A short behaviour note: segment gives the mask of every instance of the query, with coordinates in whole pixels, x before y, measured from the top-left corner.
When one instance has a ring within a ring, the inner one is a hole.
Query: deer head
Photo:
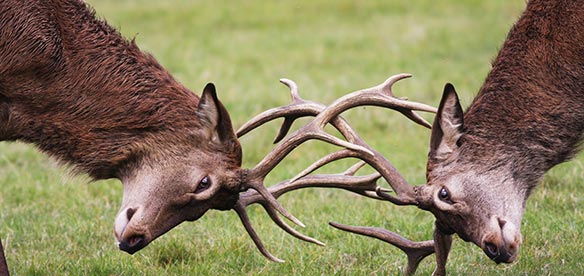
[[[313,137],[305,134],[298,140],[286,139],[259,164],[253,169],[241,169],[242,155],[241,147],[233,130],[228,113],[216,96],[215,86],[209,83],[205,88],[197,107],[196,116],[200,126],[184,139],[173,139],[172,145],[165,145],[166,150],[157,150],[150,154],[146,154],[119,174],[123,184],[123,197],[122,206],[115,220],[114,232],[121,250],[133,254],[146,246],[155,239],[184,221],[193,221],[199,219],[208,209],[225,210],[234,209],[240,216],[246,229],[262,253],[272,261],[281,261],[266,250],[250,223],[245,208],[250,203],[260,202],[279,226],[300,239],[322,245],[319,241],[303,235],[287,226],[278,216],[278,212],[296,224],[303,226],[303,224],[282,207],[264,185],[264,179],[277,164],[298,145]],[[240,199],[239,194],[251,188],[255,191],[251,199],[244,197]]]
[[[430,211],[435,215],[438,234],[445,235],[456,234],[466,241],[471,241],[480,247],[494,262],[513,262],[517,256],[521,242],[520,226],[528,191],[518,178],[513,175],[512,163],[502,154],[496,155],[474,150],[476,141],[466,135],[462,109],[453,85],[447,84],[433,125],[427,169],[427,185],[419,187],[418,202],[420,208]],[[491,152],[498,152],[494,147]]]
[[[436,217],[433,241],[413,242],[385,229],[349,226],[336,223],[330,223],[335,227],[346,231],[377,238],[395,245],[408,255],[408,265],[405,272],[408,276],[414,273],[420,261],[432,253],[436,253],[437,265],[433,275],[445,275],[445,266],[452,241],[451,235],[456,234],[464,240],[475,243],[495,262],[513,262],[517,257],[522,240],[520,226],[526,200],[530,190],[513,175],[513,164],[506,160],[507,156],[493,148],[490,153],[479,152],[472,150],[478,148],[475,143],[483,143],[483,141],[474,141],[468,134],[463,121],[463,111],[453,85],[447,84],[433,123],[427,167],[427,184],[413,187],[414,200],[403,203],[431,212]],[[377,195],[392,201],[392,196],[378,189]]]
[[[172,154],[154,154],[146,155],[122,173],[120,178],[123,184],[123,199],[121,208],[115,220],[115,234],[121,249],[130,253],[134,253],[147,245],[153,240],[184,221],[192,221],[197,219],[210,209],[226,210],[232,208],[242,187],[240,174],[242,155],[240,144],[235,136],[228,113],[217,98],[214,84],[207,84],[198,104],[196,119],[200,122],[200,127],[190,134],[187,139],[173,145]]]

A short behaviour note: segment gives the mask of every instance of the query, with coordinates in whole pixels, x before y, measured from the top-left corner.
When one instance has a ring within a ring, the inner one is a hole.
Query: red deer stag
[[[279,261],[266,250],[250,224],[244,207],[255,202],[262,204],[275,222],[286,231],[303,240],[321,243],[299,233],[284,223],[277,211],[297,224],[302,225],[274,199],[284,191],[287,184],[340,187],[377,198],[375,181],[380,175],[352,176],[354,168],[341,175],[302,175],[291,181],[285,181],[268,191],[263,182],[267,174],[293,149],[309,139],[318,139],[347,148],[340,153],[346,157],[359,153],[386,166],[379,171],[390,183],[399,183],[393,187],[411,201],[415,194],[403,189],[405,183],[385,158],[362,143],[356,134],[339,115],[344,110],[363,104],[374,104],[396,109],[420,124],[430,126],[412,110],[435,112],[434,108],[393,97],[390,92],[392,83],[406,76],[400,75],[373,89],[374,95],[341,101],[328,107],[308,102],[300,102],[268,116],[286,116],[279,140],[283,139],[294,117],[318,115],[312,122],[285,139],[253,169],[241,169],[242,152],[227,112],[217,98],[214,85],[208,83],[200,98],[179,83],[151,56],[140,51],[134,42],[127,40],[105,22],[96,18],[94,12],[80,0],[7,0],[0,3],[0,141],[21,141],[36,145],[42,151],[73,166],[77,172],[86,173],[96,180],[111,178],[121,179],[123,187],[123,201],[114,227],[120,250],[133,254],[181,222],[198,220],[208,209],[228,210],[235,209],[252,239],[263,254],[272,260]],[[322,128],[329,123],[336,126],[348,141],[326,134]],[[0,274],[7,275],[8,271],[0,242]],[[240,134],[265,122],[260,120],[247,123]]]
[[[433,241],[415,243],[395,238],[388,230],[332,224],[342,229],[388,241],[405,250],[410,257],[406,273],[413,274],[421,258],[435,252],[437,260],[435,275],[445,275],[445,265],[452,241],[451,235],[456,234],[464,240],[472,242],[481,248],[487,256],[497,263],[511,263],[517,258],[522,240],[520,228],[526,200],[548,170],[558,164],[568,160],[576,154],[583,139],[584,129],[584,19],[584,1],[564,0],[530,0],[523,14],[511,30],[484,84],[468,109],[464,114],[452,84],[447,84],[433,125],[427,167],[427,184],[413,188],[415,199],[412,203],[433,213],[436,219]]]

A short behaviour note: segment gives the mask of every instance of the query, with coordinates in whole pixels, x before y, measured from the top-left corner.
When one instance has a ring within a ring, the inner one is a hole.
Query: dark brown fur
[[[103,21],[96,19],[93,11],[80,1],[60,0],[51,1],[17,0],[0,2],[0,36],[3,40],[0,47],[0,140],[19,140],[35,144],[42,150],[77,167],[97,179],[117,177],[128,164],[153,151],[164,152],[172,145],[193,140],[187,135],[200,126],[195,115],[199,98],[173,79],[171,75],[150,55],[142,53],[133,41],[128,41]]]
[[[516,177],[530,179],[529,186],[533,186],[541,174],[557,164],[566,161],[576,153],[584,131],[584,32],[584,1],[532,1],[519,22],[514,26],[494,63],[493,68],[483,86],[464,116],[465,127],[461,150],[475,151],[467,154],[481,157],[514,156],[516,160]]]

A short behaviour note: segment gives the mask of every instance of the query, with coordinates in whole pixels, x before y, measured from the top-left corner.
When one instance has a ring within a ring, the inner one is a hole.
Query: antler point
[[[301,100],[299,96],[299,93],[297,84],[293,81],[289,79],[285,78],[281,78],[279,81],[285,85],[290,89],[290,91],[293,101],[297,101]]]

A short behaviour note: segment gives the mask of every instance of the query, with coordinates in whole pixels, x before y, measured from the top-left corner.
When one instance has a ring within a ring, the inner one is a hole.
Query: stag
[[[336,159],[363,155],[366,162],[382,165],[375,167],[400,195],[392,200],[399,204],[413,201],[415,194],[404,188],[407,184],[384,157],[366,145],[339,115],[352,107],[371,104],[393,108],[422,125],[429,126],[414,110],[435,112],[435,108],[394,97],[391,92],[392,84],[408,75],[398,75],[376,87],[340,100],[328,107],[300,100],[283,111],[268,114],[266,118],[285,117],[278,145],[253,169],[242,169],[242,151],[227,111],[217,97],[215,86],[208,83],[200,98],[178,82],[152,56],[141,51],[135,43],[124,38],[104,21],[96,18],[94,11],[80,0],[24,1],[9,0],[0,2],[0,105],[0,141],[20,141],[34,145],[40,150],[73,167],[75,172],[87,174],[95,180],[112,178],[121,180],[123,188],[122,205],[114,223],[114,233],[121,250],[133,254],[182,222],[197,220],[209,210],[236,210],[247,231],[262,254],[274,261],[282,261],[268,252],[253,229],[246,212],[246,205],[260,203],[278,225],[295,237],[318,244],[322,243],[300,233],[285,223],[278,213],[302,227],[301,223],[275,200],[281,193],[294,189],[290,184],[307,187],[316,186],[340,187],[378,199],[376,181],[380,175],[354,176],[358,166],[337,175],[309,175],[314,168]],[[326,157],[290,181],[284,181],[268,189],[264,185],[264,178],[295,148],[311,138],[340,146],[345,149]],[[293,119],[303,116],[316,116],[312,122],[285,138]],[[267,121],[262,119],[251,121],[241,129],[239,136]],[[335,126],[347,140],[337,138],[322,129],[328,124]],[[8,275],[8,270],[0,241],[0,275]]]
[[[411,188],[416,198],[410,203],[432,213],[436,217],[433,241],[417,243],[398,238],[388,230],[364,227],[355,227],[333,223],[338,228],[388,241],[398,246],[408,253],[409,263],[405,273],[413,274],[419,262],[427,255],[436,252],[436,268],[433,275],[444,275],[446,262],[454,234],[480,247],[488,257],[497,263],[511,263],[517,258],[522,240],[520,229],[527,199],[549,169],[560,163],[570,160],[578,151],[584,137],[584,29],[584,1],[560,0],[530,0],[523,14],[510,31],[482,87],[470,106],[464,114],[454,87],[447,83],[433,124],[427,166],[427,184]]]

